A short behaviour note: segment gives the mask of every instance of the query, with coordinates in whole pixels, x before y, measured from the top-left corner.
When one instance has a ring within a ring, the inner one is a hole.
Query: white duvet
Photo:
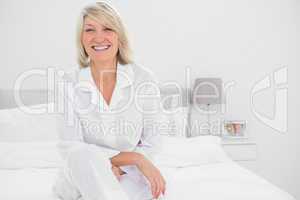
[[[167,186],[166,195],[161,199],[170,200],[235,200],[295,200],[292,196],[273,185],[264,179],[241,167],[234,162],[230,160],[221,147],[219,137],[202,137],[190,139],[163,138],[164,147],[154,161],[160,169],[167,182]],[[61,165],[61,160],[57,151],[55,142],[41,143],[0,143],[0,200],[57,200],[53,194],[52,188],[57,177],[59,168]],[[148,195],[148,191],[140,191],[132,185],[130,178],[125,174],[121,180],[121,184],[124,189],[129,195],[131,200],[149,200]]]
[[[168,186],[168,193],[166,199],[171,200],[181,200],[179,199],[198,200],[202,199],[209,200],[275,200],[294,200],[294,198],[287,193],[281,190],[277,187],[268,182],[262,178],[232,162],[226,162],[228,163],[210,164],[194,167],[190,167],[179,169],[177,169],[175,174],[173,174],[173,184]]]
[[[190,200],[267,200],[293,200],[295,199],[285,192],[249,171],[244,169],[233,162],[210,164],[194,167],[176,168],[178,169],[164,168],[162,171],[168,181],[166,196],[162,199],[171,200],[181,200],[185,199]],[[8,170],[0,170],[0,200],[58,200],[53,195],[52,190],[52,186],[57,175],[57,169],[30,169]],[[122,184],[125,190],[128,190],[128,183],[126,183],[126,178],[122,178]],[[138,192],[136,191],[127,191],[130,192]]]

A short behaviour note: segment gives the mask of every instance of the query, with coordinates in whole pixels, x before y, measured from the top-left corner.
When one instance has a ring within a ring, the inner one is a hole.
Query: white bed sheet
[[[203,165],[195,167],[189,167],[178,169],[172,177],[173,181],[169,181],[168,192],[166,199],[171,200],[183,200],[181,199],[196,200],[202,199],[209,200],[264,200],[268,199],[277,200],[295,200],[291,195],[283,191],[274,185],[250,171],[240,166],[231,160],[230,162]]]
[[[53,168],[47,169],[29,169],[7,170],[0,170],[0,199],[3,200],[59,200],[52,194],[52,185],[55,181],[57,169]]]
[[[245,169],[233,162],[225,162],[227,163],[210,164],[192,167],[172,169],[166,168],[162,168],[162,172],[165,176],[167,180],[167,193],[164,199],[169,200],[183,200],[181,199],[196,200],[202,199],[211,200],[251,200],[264,200],[268,199],[277,200],[295,200],[292,196],[273,185],[264,179]],[[19,170],[0,170],[0,200],[57,200],[52,193],[52,186],[57,175],[57,169],[23,169]]]

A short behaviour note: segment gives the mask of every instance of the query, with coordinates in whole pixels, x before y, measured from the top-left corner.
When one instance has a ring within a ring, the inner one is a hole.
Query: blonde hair
[[[104,26],[113,30],[118,36],[118,46],[117,61],[121,64],[127,64],[132,63],[131,56],[131,51],[127,34],[125,27],[122,21],[120,16],[116,10],[106,2],[101,1],[89,5],[85,7],[82,11],[80,15],[77,32],[77,42],[78,58],[78,62],[81,68],[88,67],[89,63],[89,59],[88,55],[85,50],[81,40],[82,37],[84,21],[85,17],[88,17],[100,23]]]

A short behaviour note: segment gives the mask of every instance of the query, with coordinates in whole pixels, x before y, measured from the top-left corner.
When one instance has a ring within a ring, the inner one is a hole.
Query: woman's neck
[[[90,64],[92,75],[95,81],[97,81],[97,82],[101,80],[102,81],[114,81],[116,78],[117,65],[117,61],[115,60],[110,60],[112,61],[104,62],[99,62],[91,61],[91,64]]]

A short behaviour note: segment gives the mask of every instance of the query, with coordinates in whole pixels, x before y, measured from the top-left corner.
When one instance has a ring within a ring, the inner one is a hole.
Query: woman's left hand
[[[158,168],[157,168],[148,160],[144,157],[142,157],[136,166],[138,167],[138,168],[147,179],[149,182],[151,186],[151,189],[154,200],[155,199],[159,198],[160,196],[165,194],[166,187],[166,183],[163,177]]]
[[[121,168],[113,165],[112,164],[112,168],[111,168],[114,174],[119,181],[120,181],[121,176],[126,173],[120,169]]]

